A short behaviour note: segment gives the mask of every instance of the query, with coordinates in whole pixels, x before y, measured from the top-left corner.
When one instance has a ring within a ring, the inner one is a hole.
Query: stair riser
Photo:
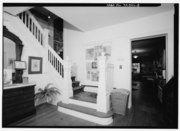
[[[97,104],[92,103],[88,102],[80,101],[72,99],[69,99],[69,103],[77,105],[86,107],[94,109],[97,109]]]
[[[58,108],[58,112],[59,111],[63,113],[77,117],[91,122],[102,125],[110,125],[113,121],[112,117],[106,118],[102,118],[95,116],[94,116],[80,112],[73,110],[62,107],[59,106]]]
[[[85,86],[84,91],[95,93],[98,93],[98,88]]]

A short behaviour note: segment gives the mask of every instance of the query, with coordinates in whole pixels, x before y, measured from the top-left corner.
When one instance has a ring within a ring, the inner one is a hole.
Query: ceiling
[[[140,18],[149,16],[168,11],[173,9],[173,4],[162,4],[161,6],[157,7],[44,7],[46,8],[57,15],[65,20],[78,28],[83,31],[88,31],[109,26],[120,23],[129,21]]]
[[[172,3],[168,4],[163,3],[161,6],[155,7],[90,7],[74,6],[70,7],[66,6],[47,6],[43,8],[45,8],[52,12],[66,21],[77,28],[82,31],[88,31],[97,29],[117,24],[129,21],[136,19],[153,15],[171,10],[173,10],[174,7]],[[15,15],[19,13],[33,7],[14,7],[10,6],[12,7],[4,7],[3,10],[12,14]]]
[[[137,55],[137,56],[142,58],[143,57],[152,57],[156,54],[157,54],[159,50],[165,49],[165,36],[160,36],[162,37],[158,36],[160,37],[150,38],[144,39],[132,41],[132,55]]]
[[[42,7],[36,7],[31,9],[30,8],[31,13],[32,13],[45,21],[48,21],[49,19],[54,20],[58,18],[60,18],[54,14],[46,9]],[[50,18],[47,17],[50,16]]]
[[[3,11],[5,11],[13,15],[16,15],[22,12],[30,9],[30,8],[34,8],[29,6],[23,6],[25,7],[21,6],[11,6],[9,7],[3,7]]]

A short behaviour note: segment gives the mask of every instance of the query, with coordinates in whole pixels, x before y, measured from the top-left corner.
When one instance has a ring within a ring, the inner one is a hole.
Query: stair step
[[[96,111],[96,109],[89,108],[73,104],[67,104],[60,102],[58,102],[58,109],[59,111],[73,116],[87,120],[98,124],[104,125],[108,125],[112,123],[113,121],[112,117],[113,113],[112,111],[107,112],[109,113],[104,113]]]
[[[79,81],[73,81],[72,84],[73,89],[74,87],[78,87],[80,83]]]
[[[75,81],[75,76],[71,76],[72,83],[73,82]]]
[[[72,81],[72,83],[80,83],[80,81]]]
[[[81,86],[87,87],[91,87],[98,88],[98,86],[88,85],[83,85]]]
[[[73,91],[78,90],[84,88],[81,86],[77,86],[79,87],[75,87],[74,86]]]
[[[76,105],[77,105],[85,107],[95,109],[97,108],[97,104],[95,103],[84,101],[79,100],[75,99],[72,97],[69,99],[69,103]]]
[[[75,95],[81,92],[83,92],[84,88],[84,86],[76,86],[78,87],[73,87],[73,94]]]
[[[88,92],[97,93],[98,93],[98,86],[84,85],[82,85],[86,87],[84,87],[84,91]]]
[[[81,112],[87,114],[103,118],[111,117],[113,114],[113,112],[111,111],[107,112],[109,113],[104,113],[96,111],[96,109],[89,108],[73,104],[67,104],[60,102],[59,101],[57,105],[62,107],[70,109]]]

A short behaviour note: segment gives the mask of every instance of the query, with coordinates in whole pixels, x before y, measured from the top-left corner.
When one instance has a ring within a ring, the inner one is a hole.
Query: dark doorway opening
[[[141,110],[141,113],[145,113],[150,118],[146,118],[150,121],[152,120],[155,115],[156,117],[160,122],[157,126],[166,126],[163,116],[163,87],[165,86],[166,82],[166,35],[160,35],[158,36],[147,37],[145,38],[134,39],[131,41],[132,51],[132,108],[135,109]]]
[[[147,82],[152,84],[152,88],[151,95],[155,97],[158,101],[162,103],[162,89],[163,83],[165,86],[166,80],[166,36],[164,35],[162,36],[157,36],[153,37],[145,38],[140,39],[132,40],[131,45],[132,43],[132,90],[137,90],[138,88],[136,85],[139,83],[146,82],[147,84]]]

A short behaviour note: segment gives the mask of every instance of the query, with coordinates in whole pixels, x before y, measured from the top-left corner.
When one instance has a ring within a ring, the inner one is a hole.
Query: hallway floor
[[[154,84],[150,81],[142,82],[137,81],[132,85],[136,87],[134,88],[132,88],[132,108],[128,110],[127,114],[126,116],[116,115],[114,121],[113,126],[117,126],[134,127],[142,127],[147,128],[145,127],[154,128],[165,128],[165,123],[163,120],[161,105],[161,103],[160,103],[155,95],[155,91],[153,85]]]
[[[112,127],[129,128],[165,128],[165,124],[162,118],[162,114],[161,105],[153,94],[154,92],[153,88],[152,83],[148,82],[138,82],[138,84],[134,84],[134,86],[139,86],[132,90],[132,95],[133,101],[132,105],[132,108],[128,110],[126,116],[118,115],[119,114],[114,114],[113,118],[114,118],[113,124],[108,126]],[[10,125],[8,126],[15,127],[74,127],[76,126],[81,127],[85,126],[94,127],[99,126],[97,124],[65,114],[61,113],[57,111],[57,107],[49,104],[43,104],[39,106],[38,105],[36,114],[25,119],[17,122]]]

